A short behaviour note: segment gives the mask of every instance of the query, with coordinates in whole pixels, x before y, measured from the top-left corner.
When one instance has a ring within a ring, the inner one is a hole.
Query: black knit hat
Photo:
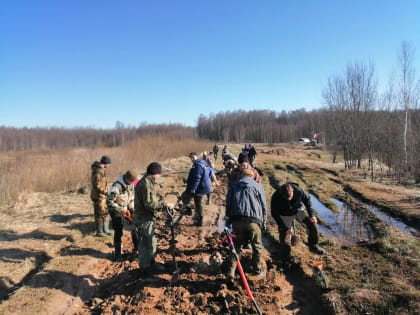
[[[161,174],[162,172],[162,167],[159,163],[155,162],[153,162],[149,164],[147,168],[147,174],[152,175],[157,174]]]
[[[109,156],[105,155],[101,157],[100,163],[103,164],[111,164],[111,160]]]
[[[249,163],[249,160],[248,155],[241,153],[240,153],[238,157],[238,163],[240,164],[245,163]]]

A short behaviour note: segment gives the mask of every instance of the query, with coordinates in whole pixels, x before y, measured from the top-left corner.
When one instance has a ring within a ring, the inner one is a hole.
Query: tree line
[[[0,151],[13,151],[43,149],[52,149],[54,150],[66,148],[91,147],[117,147],[123,145],[127,142],[134,140],[142,136],[164,136],[173,139],[185,140],[198,138],[194,127],[187,127],[180,124],[155,124],[153,125],[143,124],[137,127],[130,126],[126,127],[119,121],[114,129],[74,128],[58,128],[60,127],[44,128],[39,127],[33,128],[19,128],[0,126]]]

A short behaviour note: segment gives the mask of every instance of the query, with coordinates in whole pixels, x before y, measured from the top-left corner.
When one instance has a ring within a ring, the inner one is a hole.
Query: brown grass
[[[195,140],[175,140],[164,137],[149,136],[151,137],[143,137],[128,143],[124,147],[108,148],[89,148],[58,150],[44,150],[11,152],[0,154],[0,206],[13,205],[19,197],[26,192],[54,192],[74,190],[90,184],[91,164],[105,154],[111,156],[112,162],[109,168],[109,180],[112,181],[129,169],[135,169],[143,173],[150,162],[155,161],[159,162],[167,159],[187,155],[191,151],[198,151],[211,150],[212,143]]]

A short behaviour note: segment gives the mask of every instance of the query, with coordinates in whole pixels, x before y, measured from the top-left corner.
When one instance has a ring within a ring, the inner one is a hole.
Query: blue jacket
[[[211,192],[211,187],[209,169],[205,160],[200,159],[195,161],[189,173],[187,181],[187,191],[192,194],[204,195]]]
[[[253,179],[247,176],[243,176],[240,180],[233,184],[231,188],[229,188],[226,200],[226,216],[233,220],[236,218],[248,218],[257,223],[263,228],[265,228],[266,222],[266,213],[267,209],[265,192],[262,186]]]

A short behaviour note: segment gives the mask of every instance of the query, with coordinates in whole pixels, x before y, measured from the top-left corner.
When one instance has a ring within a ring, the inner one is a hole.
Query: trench
[[[361,239],[367,239],[372,240],[375,236],[375,232],[371,225],[366,220],[363,215],[354,209],[348,204],[332,197],[331,200],[341,211],[337,212],[333,211],[320,202],[314,195],[310,194],[311,201],[313,206],[316,210],[318,215],[322,222],[319,226],[320,232],[330,237],[333,237],[341,241],[355,243]],[[390,226],[391,226],[408,235],[415,235],[418,231],[414,228],[409,226],[397,219],[380,210],[378,207],[361,202],[362,206],[366,209],[379,220]]]

